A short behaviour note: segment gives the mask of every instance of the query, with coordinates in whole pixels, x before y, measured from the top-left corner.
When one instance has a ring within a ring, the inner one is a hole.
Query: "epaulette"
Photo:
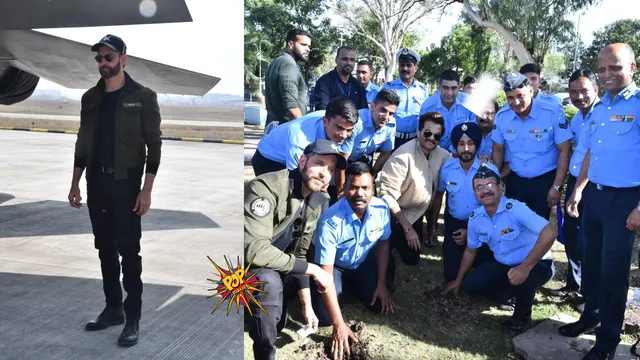
[[[633,95],[634,96],[639,97],[640,99],[640,88],[639,88],[637,89],[636,89]]]

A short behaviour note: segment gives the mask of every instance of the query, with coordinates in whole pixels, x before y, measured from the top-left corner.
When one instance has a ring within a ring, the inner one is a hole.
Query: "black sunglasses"
[[[100,63],[102,60],[103,58],[106,62],[110,62],[115,59],[118,55],[110,53],[108,53],[103,56],[101,55],[97,55],[93,58],[97,61],[96,62]]]
[[[422,133],[424,137],[428,139],[429,138],[432,136],[436,141],[440,141],[442,137],[442,134],[436,133],[431,132],[430,130],[427,130]]]

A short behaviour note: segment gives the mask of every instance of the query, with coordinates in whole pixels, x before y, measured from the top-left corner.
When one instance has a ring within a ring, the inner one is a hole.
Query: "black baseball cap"
[[[126,46],[123,40],[119,36],[108,34],[102,38],[99,42],[95,44],[91,47],[91,51],[97,52],[100,47],[104,45],[110,48],[123,54],[127,53],[126,52]]]
[[[336,155],[337,159],[337,168],[344,171],[347,167],[347,161],[343,155],[339,152],[338,146],[335,142],[328,140],[320,139],[306,146],[303,153],[305,155],[313,154],[326,155]]]

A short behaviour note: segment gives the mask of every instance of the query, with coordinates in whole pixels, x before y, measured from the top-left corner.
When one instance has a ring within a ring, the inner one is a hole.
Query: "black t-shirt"
[[[122,88],[112,92],[105,92],[98,112],[98,126],[96,127],[95,156],[95,164],[99,167],[115,167],[115,116],[119,98],[122,92]]]

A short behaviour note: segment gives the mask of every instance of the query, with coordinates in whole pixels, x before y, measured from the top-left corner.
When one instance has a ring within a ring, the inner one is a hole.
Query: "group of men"
[[[393,312],[396,255],[407,265],[418,265],[422,247],[436,243],[437,221],[445,192],[443,260],[446,287],[442,294],[462,288],[469,294],[489,297],[502,307],[514,310],[502,328],[518,332],[530,327],[533,301],[537,290],[554,276],[555,268],[549,251],[560,231],[549,222],[552,206],[565,208],[568,215],[563,227],[565,248],[571,265],[561,293],[579,291],[587,301],[581,320],[560,328],[560,334],[573,337],[596,327],[597,343],[583,359],[611,359],[620,338],[635,231],[640,228],[640,167],[624,166],[621,159],[631,157],[631,164],[640,163],[640,121],[637,115],[640,92],[631,80],[636,66],[633,52],[627,44],[614,44],[603,49],[598,60],[598,76],[608,93],[601,99],[597,98],[598,88],[592,71],[579,69],[570,77],[569,88],[572,103],[580,110],[569,122],[557,98],[540,92],[540,66],[526,63],[518,73],[507,73],[502,84],[508,100],[502,108],[494,100],[476,114],[465,107],[466,95],[460,89],[474,90],[475,79],[461,80],[455,70],[441,73],[436,94],[429,97],[426,86],[414,78],[421,57],[413,50],[403,49],[397,53],[399,77],[378,89],[358,83],[371,79],[371,64],[356,61],[355,51],[345,46],[337,50],[336,68],[317,81],[316,111],[295,119],[276,116],[269,104],[280,100],[275,92],[267,99],[268,123],[276,123],[260,142],[251,163],[256,174],[245,190],[245,259],[254,259],[255,268],[265,267],[256,277],[266,283],[256,297],[264,310],[254,306],[249,330],[256,359],[275,359],[275,341],[286,320],[287,301],[297,292],[308,327],[333,324],[332,347],[334,358],[341,358],[353,336],[339,311],[343,293],[350,292],[374,312]],[[287,56],[295,57],[297,49],[310,45],[310,34],[293,29],[287,36]],[[280,82],[266,87],[292,90],[286,86],[292,75],[280,79],[270,65],[266,78]],[[283,95],[278,112],[295,113],[286,104],[299,104]],[[564,207],[560,204],[567,171],[569,175]],[[355,67],[358,79],[350,76]]]

